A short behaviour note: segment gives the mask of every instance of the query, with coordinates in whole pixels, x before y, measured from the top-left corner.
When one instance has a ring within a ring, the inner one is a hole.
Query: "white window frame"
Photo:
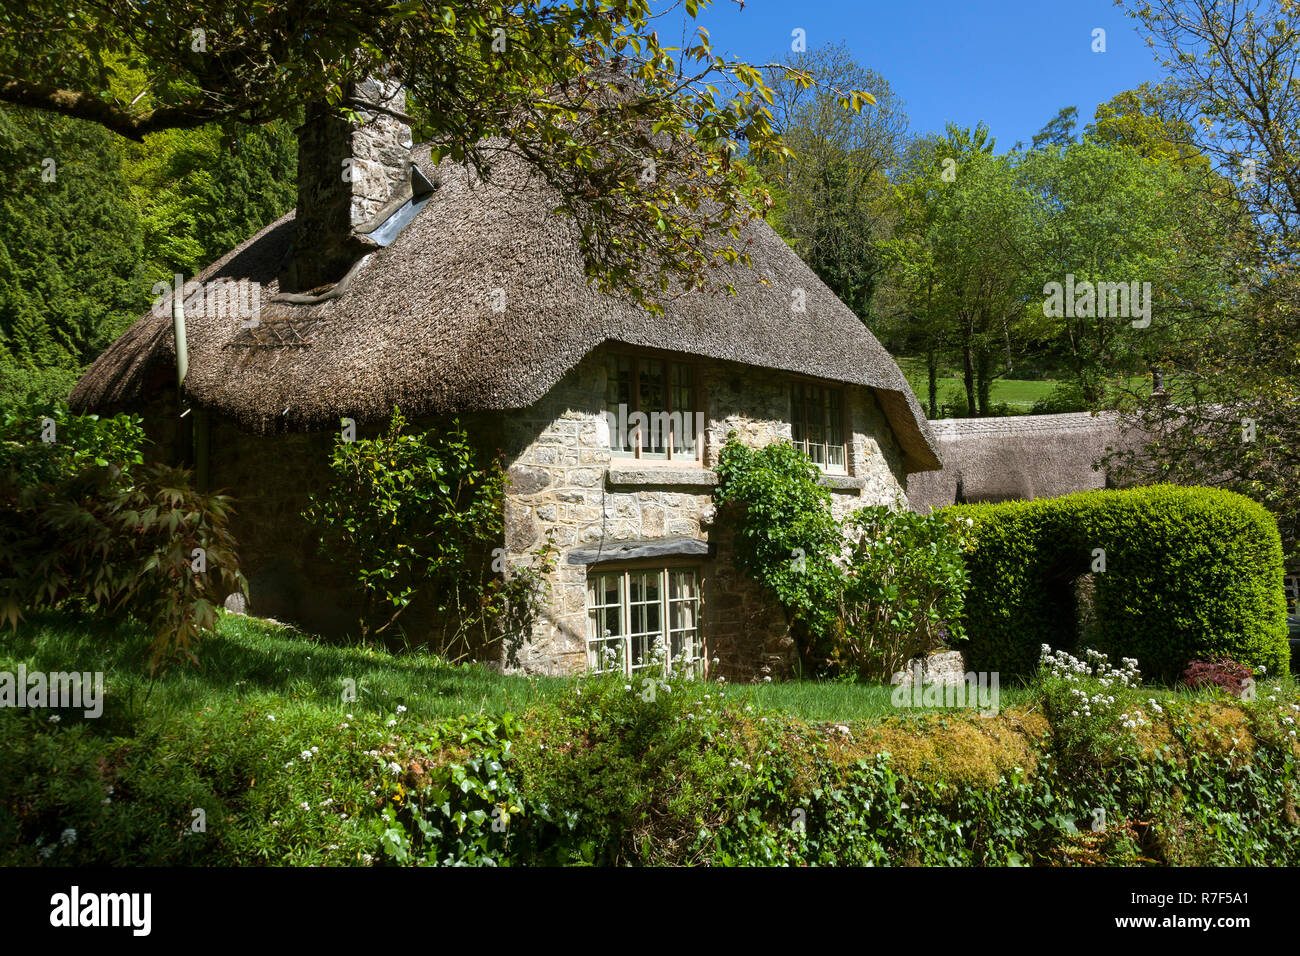
[[[703,407],[699,367],[696,363],[620,350],[608,352],[606,364],[607,384],[605,403],[606,413],[618,416],[619,407],[611,393],[616,391],[615,378],[618,361],[630,361],[632,378],[627,411],[629,415],[639,411],[647,415],[660,414],[668,416],[670,435],[662,453],[644,448],[647,437],[640,428],[636,428],[634,445],[630,450],[615,446],[615,434],[610,435],[611,458],[652,462],[657,464],[700,465],[703,460],[703,431],[694,426]],[[664,370],[665,409],[641,409],[641,370],[647,363],[660,363]],[[673,414],[677,414],[691,435],[691,444],[687,446],[671,425]],[[689,389],[691,408],[685,409],[677,408],[673,391],[679,387]],[[686,380],[681,387],[674,381],[676,372],[682,372]]]
[[[805,453],[818,468],[829,474],[848,474],[849,436],[846,408],[847,394],[844,387],[806,379],[793,379],[789,386],[791,441],[794,446]],[[819,443],[810,441],[806,411],[807,400],[796,402],[796,393],[815,388],[821,392],[821,420],[822,439]],[[841,441],[833,443],[829,440],[832,428],[838,429]],[[832,450],[838,451],[841,460],[837,463],[831,463]],[[812,452],[819,448],[822,460],[818,461]],[[831,400],[833,394],[838,401],[838,408],[833,407]],[[795,436],[801,427],[803,431],[802,439]]]
[[[702,675],[704,653],[701,620],[701,568],[695,565],[638,566],[596,568],[590,571],[587,580],[588,627],[586,644],[588,669],[594,673],[618,672],[628,677],[651,673],[648,657],[652,654],[656,637],[664,641],[666,652],[661,676],[666,676],[672,668],[686,662],[690,673]],[[658,606],[659,630],[633,631],[633,608]],[[658,598],[651,602],[631,600],[634,578],[650,577],[658,577]],[[598,632],[600,612],[617,610],[620,634],[607,636]],[[614,669],[602,668],[601,649],[615,643],[619,648],[620,664]],[[691,576],[693,594],[683,597],[672,598],[674,576]],[[617,579],[617,604],[603,604],[605,590],[598,581],[610,577]],[[634,664],[633,641],[640,642],[642,663]],[[673,638],[679,635],[684,653],[673,654]],[[691,606],[690,626],[685,626],[682,607]]]

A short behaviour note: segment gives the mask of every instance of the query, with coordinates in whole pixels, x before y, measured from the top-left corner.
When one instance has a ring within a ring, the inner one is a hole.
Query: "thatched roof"
[[[1115,413],[1083,413],[942,420],[930,422],[944,464],[942,470],[911,476],[908,481],[908,501],[914,510],[924,512],[958,502],[982,502],[1055,496],[1106,487],[1106,472],[1097,466],[1110,449],[1119,448],[1124,443]]]
[[[488,184],[447,160],[434,169],[427,148],[416,148],[414,161],[438,188],[431,200],[391,244],[366,258],[341,296],[316,304],[268,303],[295,232],[292,212],[200,273],[196,280],[245,279],[262,283],[260,326],[242,330],[238,318],[187,317],[189,364],[186,391],[192,401],[259,433],[334,427],[343,415],[361,422],[384,419],[395,404],[411,415],[525,408],[537,400],[593,349],[610,340],[873,387],[898,438],[909,472],[940,467],[926,419],[902,373],[874,337],[765,222],[755,222],[742,236],[755,267],[719,267],[717,284],[730,280],[739,294],[696,292],[673,299],[659,318],[625,300],[598,293],[587,284],[569,220],[554,213],[544,186],[515,159],[500,160]],[[78,410],[131,407],[147,389],[148,369],[174,362],[170,315],[146,314],[97,359],[70,397]],[[792,289],[806,290],[806,312],[792,312]],[[493,311],[496,289],[505,290],[505,311]]]

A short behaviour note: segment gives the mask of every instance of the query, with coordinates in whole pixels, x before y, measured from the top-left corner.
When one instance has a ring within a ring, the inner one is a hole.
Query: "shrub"
[[[787,443],[775,443],[754,451],[732,436],[724,447],[718,468],[721,479],[717,491],[720,519],[733,523],[736,531],[735,561],[777,601],[790,620],[803,668],[871,679],[887,678],[913,657],[937,648],[944,638],[961,641],[962,596],[966,577],[959,536],[942,518],[884,506],[862,508],[840,522],[833,516],[830,494],[820,483],[821,473],[802,452]]]
[[[144,621],[154,635],[152,669],[173,658],[193,659],[193,647],[201,634],[214,628],[217,603],[229,592],[244,588],[229,527],[230,498],[193,489],[190,472],[142,462],[143,431],[135,417],[72,416],[65,407],[20,406],[7,411],[0,426],[0,620],[15,626],[26,611],[80,606],[105,615],[128,613]]]
[[[1209,686],[1216,686],[1237,697],[1244,696],[1254,677],[1253,670],[1227,658],[1220,658],[1212,661],[1198,660],[1191,662],[1183,673],[1180,681],[1183,685],[1193,689],[1199,689]]]
[[[721,520],[732,523],[736,532],[736,563],[783,607],[791,624],[800,658],[805,665],[823,666],[834,656],[840,628],[837,611],[842,575],[836,563],[845,543],[831,509],[831,493],[819,484],[821,474],[804,453],[787,443],[774,443],[760,449],[749,449],[732,434],[721,453],[717,469],[720,479],[715,494]]]
[[[1057,383],[1047,395],[1034,402],[1029,412],[1033,415],[1079,412],[1089,411],[1089,403],[1082,387],[1075,381],[1071,380]]]
[[[966,605],[971,667],[1024,676],[1034,670],[1041,644],[1068,650],[1078,647],[1080,610],[1091,602],[1091,645],[1113,657],[1128,656],[1142,660],[1150,677],[1174,681],[1191,659],[1225,657],[1284,673],[1289,657],[1286,632],[1281,543],[1275,521],[1262,507],[1239,495],[1223,490],[1162,485],[1122,491],[1100,491],[1026,502],[955,506],[942,511],[951,520],[971,518],[973,534],[965,555],[971,580]]]
[[[500,544],[503,528],[504,474],[499,459],[489,458],[473,445],[458,421],[405,435],[406,420],[395,407],[388,432],[371,439],[337,440],[330,459],[331,481],[321,493],[311,495],[304,516],[317,531],[321,554],[347,571],[362,595],[357,615],[363,638],[386,633],[417,599],[444,628],[433,642],[441,653],[465,654],[498,639],[503,628],[515,633],[526,631],[530,615],[535,612],[541,571],[553,558],[548,544],[538,551],[539,568],[507,568]]]
[[[844,523],[851,541],[839,605],[845,628],[836,653],[842,665],[866,679],[887,679],[914,658],[965,638],[961,620],[967,577],[958,530],[938,515],[923,515],[907,510],[878,506],[856,510]]]

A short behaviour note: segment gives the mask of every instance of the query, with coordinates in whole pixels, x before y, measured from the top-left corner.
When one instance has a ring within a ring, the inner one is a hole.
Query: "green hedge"
[[[1025,676],[1035,670],[1043,643],[1067,651],[1090,645],[1113,657],[1136,657],[1145,676],[1170,681],[1192,660],[1223,656],[1283,674],[1288,666],[1282,548],[1275,520],[1263,507],[1238,494],[1216,489],[1160,485],[1131,490],[1086,492],[1054,499],[956,506],[943,510],[950,520],[972,520],[972,543],[967,553],[970,587],[966,603],[969,663],[972,668]],[[1092,615],[1080,614],[1087,601],[1079,599],[1081,579],[1092,584]],[[1104,551],[1105,570],[1092,571],[1100,556],[1097,549]],[[1086,631],[1076,622],[1087,617]]]

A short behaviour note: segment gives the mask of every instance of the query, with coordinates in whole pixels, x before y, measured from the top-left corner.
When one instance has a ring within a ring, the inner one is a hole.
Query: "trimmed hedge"
[[[943,510],[949,520],[974,522],[966,559],[971,581],[966,603],[968,643],[965,649],[971,668],[1025,676],[1036,670],[1042,643],[1065,651],[1090,646],[1118,658],[1137,657],[1145,677],[1172,682],[1191,660],[1225,657],[1285,674],[1289,663],[1281,541],[1275,520],[1263,507],[1240,495],[1217,489],[1159,485],[1136,489],[1086,492],[1053,499],[955,506]],[[1091,611],[1086,629],[1078,624],[1091,587]]]

